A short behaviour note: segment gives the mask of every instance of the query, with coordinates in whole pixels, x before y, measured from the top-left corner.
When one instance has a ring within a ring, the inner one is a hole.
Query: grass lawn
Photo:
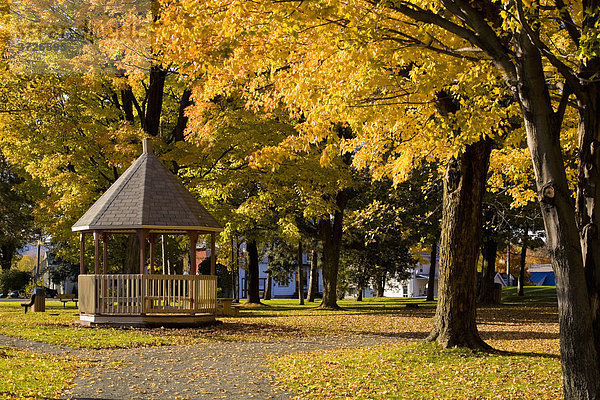
[[[32,353],[27,351],[0,347],[0,392],[0,399],[29,399],[54,398],[59,395],[62,388],[68,385],[75,376],[77,368],[83,367],[85,363],[79,360]]]
[[[296,354],[279,359],[274,364],[279,380],[301,399],[486,399],[490,398],[525,399],[555,399],[561,397],[561,372],[558,357],[541,354],[488,354],[459,349],[442,350],[436,345],[425,343],[414,343],[370,348],[358,350],[348,349],[321,352]]]
[[[459,349],[444,350],[433,344],[420,342],[408,344],[401,343],[379,347],[348,349],[293,354],[274,361],[273,366],[281,382],[300,399],[472,399],[495,398],[526,399],[553,399],[562,397],[560,360],[555,288],[526,286],[524,297],[517,296],[515,288],[504,289],[503,305],[478,309],[478,326],[483,338],[499,351],[495,353],[480,353]],[[425,336],[432,324],[433,310],[429,304],[423,310],[421,304],[417,310],[390,307],[396,311],[382,310],[372,330],[381,334],[397,332],[398,325],[390,324],[390,319],[401,323],[400,330],[408,328],[413,338]],[[364,315],[348,330],[360,331],[366,327],[359,321],[369,315]],[[389,300],[391,305],[402,305],[402,300]]]
[[[512,287],[504,290],[502,305],[478,308],[478,327],[484,340],[502,352],[485,354],[461,350],[442,350],[434,345],[414,341],[424,338],[431,329],[436,302],[404,298],[365,299],[362,303],[346,299],[339,303],[343,311],[317,311],[313,302],[300,307],[295,299],[265,301],[265,307],[242,307],[239,317],[220,318],[221,323],[214,326],[190,329],[124,329],[79,327],[72,323],[78,319],[78,310],[71,304],[65,309],[59,301],[47,301],[45,313],[24,313],[18,302],[0,302],[0,334],[80,348],[122,348],[142,346],[186,344],[217,340],[236,341],[262,340],[325,335],[371,334],[406,339],[392,345],[350,350],[346,349],[294,354],[272,361],[280,381],[301,399],[474,398],[558,398],[561,392],[556,296],[554,288],[526,287],[525,296],[519,298]],[[12,379],[0,387],[0,398],[51,397],[51,393],[71,378],[73,361],[57,360],[68,367],[43,377],[58,383],[46,385],[48,392],[41,392],[40,385],[26,383],[28,374],[21,373],[15,378],[16,365],[26,365],[37,357],[24,351],[4,350],[0,355],[1,368],[13,371]],[[45,372],[57,370],[50,358],[40,357]]]

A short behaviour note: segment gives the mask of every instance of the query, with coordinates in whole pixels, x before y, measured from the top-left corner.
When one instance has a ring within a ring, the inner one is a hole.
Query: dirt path
[[[396,342],[407,339],[369,335],[311,337],[267,342],[217,342],[187,346],[170,346],[107,350],[78,350],[36,342],[16,339],[0,336],[0,344],[55,354],[70,354],[94,361],[92,367],[83,371],[75,378],[72,388],[65,392],[64,398],[73,399],[266,399],[288,400],[293,397],[278,385],[274,375],[269,367],[270,361],[284,354],[340,348],[356,348]]]

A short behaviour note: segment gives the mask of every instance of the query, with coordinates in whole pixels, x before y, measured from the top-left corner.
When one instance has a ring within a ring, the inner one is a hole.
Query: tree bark
[[[298,273],[298,297],[300,305],[304,305],[304,298],[303,275],[303,249],[302,242],[299,240],[297,257]]]
[[[437,243],[438,242],[434,241],[431,246],[430,257],[430,267],[429,271],[428,280],[427,294],[426,301],[433,301],[434,299],[435,280],[435,276],[437,256]]]
[[[436,341],[446,348],[458,346],[484,350],[490,348],[479,336],[476,323],[476,284],[477,262],[481,232],[482,199],[484,194],[492,142],[487,138],[466,147],[463,153],[450,161],[444,179],[442,226],[439,277],[439,294],[434,326],[428,338],[429,341]]]
[[[356,301],[359,302],[363,300],[363,288],[360,284],[357,288],[357,292]]]
[[[528,231],[526,230],[522,240],[522,246],[520,258],[520,265],[518,283],[518,287],[517,292],[518,296],[524,296],[525,271],[526,261]]]
[[[491,304],[496,303],[494,296],[495,286],[496,265],[497,249],[497,243],[495,239],[491,238],[487,238],[484,242],[482,251],[483,257],[482,273],[478,301],[484,304]]]
[[[591,80],[584,85],[588,98],[579,100],[579,152],[580,156],[577,199],[577,219],[580,232],[585,276],[588,292],[591,316],[594,333],[594,339],[597,356],[600,357],[600,237],[598,232],[600,213],[600,86],[597,82]]]
[[[340,254],[342,238],[343,219],[343,215],[346,198],[345,194],[342,190],[336,197],[336,202],[338,206],[338,210],[334,211],[333,218],[329,216],[322,218],[318,223],[319,234],[323,244],[322,263],[323,297],[322,302],[319,308],[324,309],[341,309],[337,303],[337,282]]]
[[[164,85],[167,73],[161,66],[153,65],[150,70],[149,84],[147,94],[147,107],[143,126],[145,132],[154,137],[159,135],[160,130],[160,119],[162,111],[164,89]]]
[[[248,275],[247,282],[248,286],[247,291],[247,303],[254,304],[263,304],[260,302],[259,285],[259,265],[257,244],[255,240],[251,240],[247,243],[248,259]]]
[[[240,297],[240,293],[239,270],[239,257],[240,247],[239,238],[236,238],[235,260],[234,271],[234,279],[236,283],[235,284],[234,301],[235,303],[239,303]]]
[[[314,302],[315,300],[316,294],[318,290],[318,276],[317,278],[318,271],[317,267],[318,259],[318,252],[313,249],[311,253],[311,265],[309,281],[309,285],[307,299],[308,302]]]
[[[582,226],[583,253],[575,213],[568,186],[559,138],[561,127],[556,118],[545,81],[540,53],[527,38],[520,38],[517,62],[517,79],[520,83],[518,93],[526,129],[528,146],[532,157],[537,187],[547,237],[546,245],[550,255],[556,279],[561,343],[561,363],[563,375],[563,386],[565,399],[600,399],[600,373],[590,305],[591,298],[588,294],[589,270],[584,271],[584,264],[582,253],[586,257],[585,264],[594,268],[596,256],[591,254],[595,249],[585,248],[586,239],[594,237],[594,223]],[[580,192],[584,192],[585,184],[579,181]],[[585,140],[580,140],[582,147],[586,147]],[[582,202],[580,195],[577,204]],[[596,119],[597,115],[589,117]]]
[[[134,235],[129,235],[127,239],[126,248],[126,253],[124,269],[123,273],[134,274],[139,273],[140,267],[140,247],[138,238]]]
[[[267,276],[264,293],[263,298],[265,300],[271,300],[272,296],[272,279],[271,272],[267,270]]]
[[[191,97],[191,90],[185,89],[182,94],[179,104],[178,116],[176,124],[173,129],[171,135],[171,140],[177,142],[184,141],[184,134],[188,119],[187,115],[185,113],[186,108],[192,104]]]
[[[385,285],[386,275],[385,271],[384,271],[382,276],[378,276],[376,280],[376,296],[379,297],[384,297],[385,289]]]

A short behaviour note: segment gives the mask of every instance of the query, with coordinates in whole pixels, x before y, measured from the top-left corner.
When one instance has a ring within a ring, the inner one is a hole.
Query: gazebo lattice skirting
[[[153,153],[149,139],[144,139],[143,153],[79,220],[72,229],[80,233],[79,309],[81,322],[87,324],[146,325],[191,325],[214,321],[217,304],[217,280],[215,272],[216,233],[223,230],[216,221],[173,175],[164,167]],[[154,259],[156,237],[162,234],[184,234],[190,237],[190,275],[152,274]],[[140,246],[140,274],[108,274],[108,239],[115,234],[134,234],[138,237]],[[211,275],[197,275],[196,246],[199,234],[211,234]],[[93,234],[95,254],[94,274],[86,274],[85,257],[85,238],[88,233]],[[100,242],[102,242],[102,273],[100,273]],[[149,266],[146,249],[149,245]]]

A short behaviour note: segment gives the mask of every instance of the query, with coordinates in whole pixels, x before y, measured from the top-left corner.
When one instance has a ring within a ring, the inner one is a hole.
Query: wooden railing
[[[124,315],[159,314],[181,314],[212,313],[216,312],[216,306],[217,281],[215,276],[197,275],[177,275],[100,274],[96,275],[79,275],[80,312],[91,314]]]

